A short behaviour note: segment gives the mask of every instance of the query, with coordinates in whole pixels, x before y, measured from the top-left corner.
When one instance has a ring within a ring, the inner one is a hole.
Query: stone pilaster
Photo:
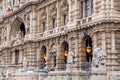
[[[37,61],[36,56],[36,48],[34,43],[32,46],[33,47],[29,47],[28,49],[27,58],[28,64],[27,62],[28,66],[28,69],[34,69],[38,66],[37,65],[36,59]],[[30,46],[32,45],[28,45]]]
[[[83,12],[82,13],[84,19],[85,16],[85,7],[86,5],[84,0],[83,2]]]
[[[8,22],[7,27],[7,42],[10,41],[10,24]],[[9,43],[8,42],[8,44],[9,44]]]
[[[34,5],[32,12],[30,14],[30,34],[35,34],[36,32],[36,28],[37,27],[36,23],[37,25],[36,20],[36,14],[35,7]]]
[[[61,20],[59,19],[61,19],[60,12],[61,8],[60,10],[60,0],[57,0],[57,27],[60,27]]]
[[[68,12],[69,16],[69,23],[71,23],[72,19],[72,0],[69,0],[69,14]]]
[[[93,36],[92,40],[93,39],[92,45],[93,43],[93,49],[97,47],[97,36],[96,32]]]
[[[101,7],[100,12],[103,13],[104,13],[105,9],[105,6],[106,2],[105,1],[107,0],[101,0],[101,4],[100,5]],[[97,5],[96,6],[97,8]]]
[[[37,18],[36,13],[36,6],[32,6],[32,10],[30,14],[30,34],[29,38],[33,40],[36,38],[37,26],[37,21],[36,16]]]
[[[75,14],[74,12],[75,19],[74,17],[75,21],[78,19],[79,15],[79,4],[78,0],[75,0]]]
[[[49,57],[48,59],[49,55],[49,44],[50,43],[46,42],[46,58],[47,56],[46,60],[46,64],[45,68],[48,69],[50,68],[49,61]]]
[[[114,53],[116,52],[115,47],[115,31],[112,31],[111,34],[111,52]]]
[[[60,41],[58,39],[57,44],[57,54],[56,61],[56,65],[55,70],[60,70],[60,65],[59,67],[60,63],[59,57],[60,55]]]
[[[23,49],[19,50],[19,62],[18,60],[19,65],[22,65],[23,63],[23,50],[21,50]]]
[[[46,7],[46,13],[47,11],[46,20],[46,30],[49,30],[50,26],[49,27],[50,23],[50,17],[49,19],[50,15],[49,17],[50,13],[49,15],[50,12],[49,7],[50,6]]]
[[[102,32],[102,47],[101,45],[102,50],[106,52],[106,33],[104,32]]]

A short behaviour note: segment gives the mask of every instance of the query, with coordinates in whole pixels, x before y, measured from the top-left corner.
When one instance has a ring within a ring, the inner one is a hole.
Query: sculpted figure
[[[70,64],[72,64],[74,61],[75,54],[71,51],[68,53],[67,63]]]
[[[105,67],[106,61],[106,53],[100,48],[96,48],[93,50],[93,54],[92,65],[92,70],[105,70],[107,68]]]
[[[26,68],[27,64],[27,60],[25,56],[23,59],[23,67]]]

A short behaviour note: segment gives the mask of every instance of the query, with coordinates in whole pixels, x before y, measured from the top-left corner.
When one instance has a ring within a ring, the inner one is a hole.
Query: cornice
[[[35,1],[29,2],[25,4],[20,8],[19,8],[16,10],[5,16],[2,18],[4,19],[8,18],[16,14],[21,12],[22,11],[26,8],[30,6],[34,6],[33,5],[37,6],[37,4],[41,3],[47,0],[38,0],[40,1]]]

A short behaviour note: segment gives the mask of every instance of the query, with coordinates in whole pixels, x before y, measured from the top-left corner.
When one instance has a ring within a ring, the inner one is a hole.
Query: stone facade
[[[102,77],[102,80],[109,80],[111,73],[118,73],[120,70],[120,32],[120,12],[119,8],[120,2],[119,0],[24,0],[10,0],[12,5],[10,11],[7,11],[7,6],[9,2],[6,0],[0,0],[0,64],[1,80],[29,80],[93,80]],[[90,61],[89,56],[92,62],[92,52],[89,54],[87,54],[86,49],[88,46],[92,48],[92,50],[97,47],[101,48],[106,54],[106,71],[101,72],[97,72],[87,71],[86,67],[86,63]],[[45,69],[49,70],[49,73],[35,73],[29,74],[21,71],[27,70],[28,69]],[[74,54],[73,63],[67,65],[67,57],[65,54],[69,53],[71,50]],[[6,70],[8,74],[3,75]],[[31,76],[36,77],[30,79]],[[52,79],[51,76],[55,76]]]

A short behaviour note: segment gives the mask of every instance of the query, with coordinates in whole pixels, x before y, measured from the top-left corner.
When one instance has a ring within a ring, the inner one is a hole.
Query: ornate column
[[[76,48],[76,52],[78,51],[78,53],[76,54],[76,56],[75,56],[76,59],[75,60],[76,63],[75,64],[76,64],[76,68],[77,70],[83,70],[85,66],[85,61],[86,61],[85,59],[86,59],[85,54],[87,52],[85,51],[85,42],[83,38],[84,38],[85,35],[84,32],[80,32],[78,33],[78,40],[76,39],[77,42],[75,43],[77,47],[78,46],[78,49]],[[77,43],[79,43],[77,44]],[[79,44],[79,45],[78,45]]]
[[[89,1],[90,5],[90,15],[92,15],[92,9],[93,3],[92,5],[92,0]]]
[[[75,41],[75,59],[74,60],[75,64],[74,69],[78,69],[80,65],[79,62],[80,59],[79,54],[80,56],[79,49],[79,44],[78,39],[79,41],[78,34],[76,32]]]
[[[7,29],[7,35],[6,33],[7,37],[6,35],[7,39],[7,46],[9,47],[11,43],[10,42],[10,23],[7,23],[7,27],[6,31]]]
[[[22,65],[23,61],[23,49],[20,49],[19,52],[19,63],[18,61],[19,65]]]
[[[101,5],[100,3],[101,7],[100,12],[103,13],[105,12],[105,8],[106,0],[101,0]],[[98,1],[96,1],[96,2],[97,2]],[[97,5],[96,6],[97,8]],[[108,7],[108,6],[107,5],[107,7]],[[96,11],[96,8],[95,9]],[[95,1],[95,0],[94,0],[94,1]]]
[[[114,52],[115,52],[115,32],[113,30],[111,33],[111,51]]]
[[[56,61],[56,65],[55,70],[61,70],[60,65],[60,58],[59,60],[60,54],[60,44],[59,37],[56,42],[57,44],[57,52]]]
[[[84,19],[86,11],[85,6],[86,8],[85,0],[83,2],[83,12],[82,13]]]
[[[50,14],[51,16],[49,6],[47,6],[46,9],[46,14],[47,12],[46,19],[46,30],[48,31],[50,28]]]
[[[102,50],[106,52],[106,35],[104,31],[102,33],[102,47],[101,45]]]
[[[92,37],[93,40],[93,44],[92,42],[93,45],[93,49],[97,47],[97,33],[94,33],[93,38]]]
[[[74,13],[75,17],[74,19],[77,20],[79,16],[79,5],[77,4],[79,4],[78,0],[75,0],[75,15]]]
[[[26,48],[28,48],[27,59],[28,63],[26,64],[28,64],[28,68],[30,69],[34,69],[38,66],[37,65],[36,59],[37,61],[36,56],[36,49],[35,44],[29,44],[29,47]],[[32,47],[31,48],[31,46],[32,46]]]
[[[37,26],[37,22],[36,13],[35,9],[36,10],[35,8],[37,7],[33,6],[32,5],[32,10],[30,14],[30,36],[31,34],[30,39],[35,39],[36,38],[36,34],[35,36],[37,29],[36,31]]]
[[[47,56],[46,61],[46,67],[44,68],[49,69],[50,68],[49,61],[49,57],[48,59],[49,55],[49,44],[47,40],[46,45],[46,58]]]
[[[72,0],[69,0],[69,14],[68,12],[69,16],[69,25],[71,23],[72,19]]]
[[[61,8],[60,4],[60,0],[57,0],[57,27],[60,27],[61,20],[60,13],[60,6]]]

